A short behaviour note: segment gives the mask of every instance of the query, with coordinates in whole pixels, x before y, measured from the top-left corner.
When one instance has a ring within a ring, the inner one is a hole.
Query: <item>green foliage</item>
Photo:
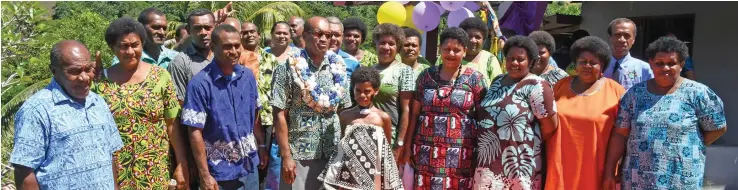
[[[292,16],[304,16],[305,12],[297,4],[290,2],[237,2],[233,4],[234,11],[236,9],[235,17],[240,20],[254,23],[260,31],[262,40],[269,38],[269,33],[274,23],[288,20]]]
[[[577,16],[581,14],[581,3],[572,3],[568,1],[555,1],[551,3],[550,3],[547,8],[545,14],[544,12],[544,16],[550,16],[558,14],[568,15],[572,15]]]

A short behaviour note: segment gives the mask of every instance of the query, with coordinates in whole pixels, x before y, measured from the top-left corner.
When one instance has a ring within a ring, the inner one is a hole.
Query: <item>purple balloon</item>
[[[474,17],[473,13],[468,9],[466,8],[461,8],[461,9],[454,11],[453,11],[448,14],[448,18],[447,22],[449,27],[458,27],[460,23],[464,20],[468,18]]]
[[[418,29],[426,32],[435,29],[439,25],[440,21],[440,14],[436,6],[431,2],[420,2],[413,8],[412,19],[413,23],[416,27]]]
[[[466,8],[473,12],[479,11],[480,7],[476,2],[472,1],[469,1],[465,3],[464,6]]]
[[[445,13],[446,9],[441,6],[441,5],[431,2],[427,2],[427,3],[432,4],[437,7],[439,14],[440,15],[444,13]]]
[[[465,3],[464,1],[441,1],[440,3],[442,7],[449,11],[455,11],[463,7]]]

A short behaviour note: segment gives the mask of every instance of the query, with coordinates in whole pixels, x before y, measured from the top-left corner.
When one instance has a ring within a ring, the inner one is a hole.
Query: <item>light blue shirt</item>
[[[360,65],[360,62],[356,58],[345,52],[339,49],[339,50],[337,53],[338,55],[342,57],[346,66],[347,76],[350,79],[354,71],[357,70]]]
[[[112,167],[112,159],[113,153],[122,147],[122,141],[109,107],[101,97],[93,92],[89,92],[83,105],[76,102],[68,96],[56,81],[52,80],[48,86],[33,95],[21,106],[15,118],[15,129],[14,148],[10,158],[10,163],[24,166],[33,169],[41,189],[114,189],[114,181]]]
[[[142,51],[142,53],[141,60],[145,62],[150,64],[159,66],[165,68],[166,70],[170,62],[172,62],[179,52],[169,49],[162,45],[160,48],[161,48],[161,52],[158,58],[158,60],[155,60],[151,57],[144,51]],[[116,56],[112,61],[111,65],[115,65],[119,63],[119,60]]]
[[[626,56],[619,60],[611,56],[611,61],[605,70],[604,75],[605,77],[610,78],[616,81],[620,84],[627,90],[631,87],[638,83],[646,81],[653,78],[653,72],[650,68],[649,64],[643,61],[633,57],[632,58],[629,52]],[[612,75],[617,64],[618,65],[619,77],[615,77]]]

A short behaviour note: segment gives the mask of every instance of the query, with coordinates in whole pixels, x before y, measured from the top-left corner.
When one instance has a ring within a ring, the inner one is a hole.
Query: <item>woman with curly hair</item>
[[[404,145],[403,139],[409,122],[410,102],[413,95],[415,85],[412,68],[395,59],[398,53],[399,48],[403,45],[405,38],[404,31],[398,26],[393,24],[385,23],[376,26],[372,34],[377,50],[379,63],[370,67],[379,71],[380,75],[381,85],[378,93],[374,100],[374,105],[391,116],[392,122],[392,138],[390,139],[395,157],[399,156],[400,147]]]
[[[459,28],[463,29],[467,34],[470,42],[470,46],[462,62],[465,67],[473,68],[482,73],[485,79],[485,83],[489,84],[493,78],[504,73],[498,60],[495,55],[483,49],[483,45],[489,31],[486,23],[480,19],[475,17],[464,19],[459,25]]]
[[[553,135],[557,127],[557,111],[552,90],[550,84],[542,78],[530,72],[531,68],[539,59],[537,46],[533,40],[525,36],[514,36],[505,43],[503,50],[505,57],[505,62],[508,73],[494,78],[487,94],[476,109],[479,126],[477,145],[478,152],[477,159],[477,167],[475,173],[475,189],[542,189],[542,175],[545,169],[542,164],[542,148],[543,142]]]
[[[632,86],[621,99],[614,129],[610,136],[603,179],[603,189],[615,189],[615,169],[618,162],[622,157],[621,189],[701,189],[704,178],[706,146],[711,144],[725,133],[727,128],[723,102],[710,88],[703,84],[681,77],[680,73],[688,56],[687,45],[675,38],[663,37],[650,44],[646,51],[650,67],[654,73],[654,78]]]
[[[625,89],[615,81],[603,76],[604,69],[610,62],[611,52],[606,41],[597,37],[589,36],[576,41],[571,47],[570,54],[576,65],[576,70],[579,75],[563,78],[553,88],[558,111],[559,129],[546,145],[548,169],[547,167],[546,189],[602,189],[599,182],[603,173],[608,140],[614,124],[620,98],[625,93]]]
[[[555,46],[555,40],[548,32],[544,31],[535,31],[528,35],[536,43],[538,47],[539,61],[534,64],[530,72],[539,76],[549,82],[553,86],[561,79],[569,75],[565,70],[564,70],[555,66],[550,63],[553,60],[551,56],[554,54]]]
[[[367,35],[367,28],[365,24],[359,18],[355,17],[348,17],[343,22],[344,31],[343,42],[343,51],[355,57],[360,62],[361,66],[371,66],[377,63],[378,59],[377,55],[365,50],[360,49],[362,44],[365,42]]]
[[[470,45],[468,37],[464,29],[453,27],[443,31],[440,36],[441,57],[442,63],[425,70],[418,76],[410,123],[406,140],[413,144],[405,146],[400,164],[410,161],[414,167],[414,189],[471,189],[473,182],[473,154],[477,137],[477,124],[473,112],[474,106],[480,103],[482,97],[486,92],[486,85],[483,74],[474,69],[462,66],[462,61]]]
[[[176,119],[181,109],[176,96],[170,75],[164,68],[141,61],[142,49],[147,42],[145,30],[143,25],[129,17],[123,17],[112,22],[108,27],[105,33],[105,40],[113,52],[119,59],[120,63],[103,70],[103,75],[94,81],[91,91],[101,95],[109,105],[121,135],[124,146],[121,150],[115,153],[114,157],[117,161],[117,185],[122,189],[167,189],[170,184],[170,179],[176,180],[180,189],[185,189],[187,169],[186,150],[179,134],[179,123]],[[169,149],[170,143],[174,148],[174,152],[177,159],[170,158]],[[170,168],[170,162],[176,162],[175,168]],[[170,171],[174,172],[170,178]]]

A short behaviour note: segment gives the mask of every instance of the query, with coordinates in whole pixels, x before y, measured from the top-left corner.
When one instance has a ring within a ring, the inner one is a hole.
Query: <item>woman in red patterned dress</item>
[[[462,67],[461,63],[470,44],[468,37],[464,30],[455,27],[445,30],[441,35],[441,54],[442,64],[431,67],[422,72],[417,79],[415,97],[413,105],[411,118],[419,118],[413,121],[412,119],[405,139],[413,144],[405,147],[403,158],[400,162],[409,161],[413,164],[415,174],[413,187],[405,188],[424,189],[471,189],[473,184],[473,150],[476,145],[476,121],[471,112],[485,94],[486,86],[481,73],[471,68]]]

